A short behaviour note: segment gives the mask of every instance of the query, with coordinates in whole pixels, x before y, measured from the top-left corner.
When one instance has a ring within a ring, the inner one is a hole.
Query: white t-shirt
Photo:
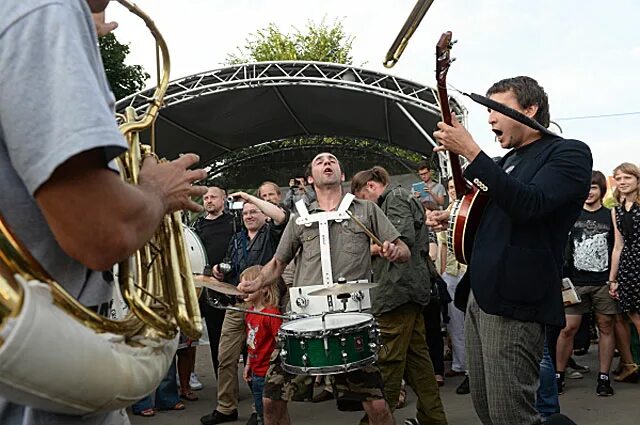
[[[54,170],[74,155],[91,149],[102,148],[106,165],[126,149],[126,144],[117,127],[114,116],[114,99],[105,76],[90,12],[85,0],[1,0],[0,5],[0,211],[13,231],[48,272],[75,297],[88,306],[100,304],[111,299],[112,287],[103,280],[101,273],[91,271],[65,253],[55,240],[33,197],[38,188],[50,178]],[[56,415],[12,404],[0,397],[0,423],[4,425],[59,424],[84,424],[117,425],[130,423],[122,411],[85,418]],[[81,347],[66,347],[71,351]],[[37,364],[32,373],[38,374]]]

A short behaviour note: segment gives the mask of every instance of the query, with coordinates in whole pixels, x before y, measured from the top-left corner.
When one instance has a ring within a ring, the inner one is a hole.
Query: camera
[[[294,177],[289,180],[289,186],[291,189],[295,188],[299,188],[304,187],[305,183],[305,178],[303,177]]]
[[[232,198],[230,195],[227,199],[227,203],[229,211],[230,210],[242,210],[243,208],[244,202],[242,201],[236,201],[233,196]]]
[[[218,266],[219,271],[224,274],[230,273],[232,268],[230,264],[228,263],[219,263]]]

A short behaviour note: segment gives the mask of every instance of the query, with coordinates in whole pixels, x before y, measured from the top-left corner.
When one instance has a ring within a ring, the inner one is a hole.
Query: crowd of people
[[[322,284],[323,272],[319,225],[301,226],[295,220],[303,215],[347,209],[357,220],[328,221],[330,266],[334,276],[350,281],[373,280],[370,312],[377,322],[381,345],[376,362],[320,380],[341,410],[364,410],[361,423],[393,424],[393,411],[403,404],[407,384],[417,396],[414,424],[448,424],[439,389],[446,377],[465,376],[456,392],[471,395],[475,411],[484,425],[574,423],[560,414],[559,394],[572,392],[567,379],[590,371],[577,363],[574,341],[582,325],[595,324],[600,359],[594,387],[597,396],[614,396],[617,385],[637,381],[640,371],[631,351],[631,328],[640,334],[640,168],[628,161],[613,169],[615,206],[610,210],[602,204],[608,188],[603,173],[594,169],[588,145],[539,129],[549,127],[549,102],[543,88],[529,76],[500,80],[487,90],[488,98],[507,108],[506,112],[489,109],[489,124],[501,147],[508,150],[504,157],[491,159],[453,116],[451,125],[438,123],[436,152],[451,151],[467,159],[464,177],[487,202],[474,234],[468,265],[452,254],[447,231],[457,196],[454,181],[439,184],[430,163],[420,163],[416,170],[421,180],[408,189],[394,183],[386,170],[378,166],[353,173],[351,183],[352,200],[344,186],[347,171],[331,152],[317,153],[303,172],[295,169],[284,199],[277,183],[265,180],[256,190],[257,197],[245,192],[227,193],[224,188],[193,185],[207,177],[206,170],[192,169],[200,159],[191,153],[164,164],[150,156],[145,158],[137,187],[124,182],[113,170],[112,160],[128,148],[113,119],[113,96],[108,88],[97,49],[96,34],[115,28],[102,14],[109,0],[0,2],[0,179],[3,183],[0,206],[4,218],[38,262],[76,298],[95,311],[103,311],[113,292],[102,271],[130,256],[146,242],[166,214],[176,211],[206,212],[192,226],[207,251],[208,266],[202,272],[235,286],[246,295],[238,299],[205,288],[200,298],[216,380],[217,406],[200,421],[204,425],[238,421],[239,376],[244,377],[255,399],[248,424],[289,424],[288,402],[309,399],[317,380],[311,375],[290,373],[283,365],[282,348],[275,342],[282,315],[288,310],[288,288]],[[133,415],[153,416],[156,410],[183,410],[202,387],[194,370],[197,342],[183,337],[175,359],[155,392],[132,405]],[[0,424],[129,424],[124,409],[75,417],[41,410],[0,397]],[[565,307],[561,292],[561,279],[570,279],[581,301]],[[445,347],[450,345],[451,369],[444,371]],[[504,114],[513,109],[526,118],[516,120]],[[379,241],[372,240],[362,227],[370,230]],[[612,365],[616,350],[621,362]],[[203,206],[192,201],[202,195]]]

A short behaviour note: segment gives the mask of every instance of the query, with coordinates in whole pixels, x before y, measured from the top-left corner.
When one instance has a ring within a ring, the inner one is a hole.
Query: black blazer
[[[578,216],[589,191],[591,180],[592,159],[590,149],[583,142],[545,135],[537,141],[518,150],[520,161],[508,174],[502,166],[517,151],[512,151],[496,163],[483,152],[465,169],[464,176],[471,181],[491,199],[486,208],[478,228],[468,270],[463,280],[469,285],[480,308],[490,314],[564,327],[564,311],[561,293],[563,253],[569,232]]]

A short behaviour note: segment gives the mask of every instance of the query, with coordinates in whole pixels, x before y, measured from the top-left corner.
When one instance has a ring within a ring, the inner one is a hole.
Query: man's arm
[[[249,281],[244,281],[239,283],[238,288],[241,291],[247,294],[252,294],[276,281],[282,274],[287,264],[274,256],[262,269],[259,276],[255,280]]]
[[[437,184],[434,184],[433,188],[425,188],[425,192],[426,191],[432,196],[436,203],[440,206],[444,205],[445,198],[444,189],[439,183],[435,183]]]
[[[198,161],[198,157],[189,153],[172,162],[160,164],[148,157],[140,171],[140,185],[135,186],[124,183],[116,173],[107,169],[101,149],[94,149],[74,156],[58,167],[47,181],[38,188],[34,196],[57,241],[67,254],[94,270],[105,270],[132,254],[150,238],[165,214],[182,209],[200,211],[201,207],[192,201],[189,197],[206,193],[206,187],[191,186],[192,182],[206,177],[206,171],[186,169]]]
[[[592,165],[591,153],[586,144],[575,140],[563,140],[558,145],[549,159],[538,171],[530,182],[526,183],[518,180],[508,174],[482,151],[476,158],[465,170],[464,175],[470,181],[477,179],[481,181],[487,189],[485,193],[514,219],[524,221],[538,218],[543,216],[572,200],[584,200],[588,194]]]
[[[271,203],[244,192],[237,192],[230,195],[232,197],[237,197],[241,198],[246,202],[251,203],[255,205],[267,216],[272,219],[274,224],[279,225],[283,224],[287,218],[286,213],[279,207]]]

